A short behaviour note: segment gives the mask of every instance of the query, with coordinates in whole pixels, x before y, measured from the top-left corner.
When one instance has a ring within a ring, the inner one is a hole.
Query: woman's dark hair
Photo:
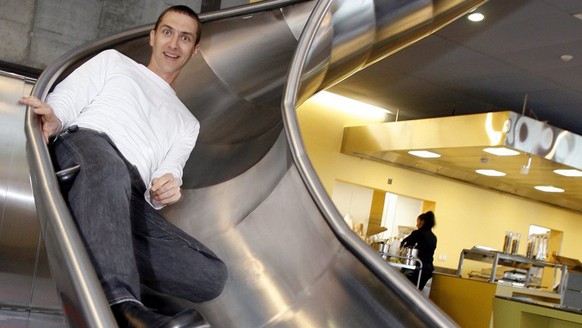
[[[435,220],[435,216],[433,212],[431,211],[427,211],[427,212],[420,215],[419,214],[419,219],[424,222],[422,226],[423,229],[432,229],[436,224]]]
[[[174,12],[186,15],[192,18],[196,21],[197,28],[196,29],[196,45],[200,41],[201,35],[202,25],[200,20],[197,14],[190,7],[183,5],[177,5],[170,7],[163,11],[159,16],[154,27],[154,31],[158,31],[157,30],[164,16],[169,12]]]

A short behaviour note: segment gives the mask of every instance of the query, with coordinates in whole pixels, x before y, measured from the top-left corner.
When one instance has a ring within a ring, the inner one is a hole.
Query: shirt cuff
[[[159,210],[161,209],[166,206],[158,202],[154,199],[151,196],[150,189],[152,188],[147,188],[147,189],[144,194],[145,201],[152,206],[154,209]]]

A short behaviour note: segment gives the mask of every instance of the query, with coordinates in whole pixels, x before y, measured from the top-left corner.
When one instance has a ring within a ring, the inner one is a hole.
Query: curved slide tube
[[[477,0],[370,0],[316,1],[268,1],[200,16],[205,26],[200,54],[187,65],[176,82],[176,92],[201,123],[200,138],[184,170],[183,200],[163,211],[168,219],[209,246],[228,266],[229,278],[223,294],[213,301],[196,305],[214,327],[450,327],[456,325],[349,230],[319,182],[305,154],[294,112],[305,99],[428,34],[481,3]],[[70,326],[110,327],[113,319],[69,213],[59,192],[52,165],[38,127],[39,119],[28,111],[26,119],[27,151],[37,209],[51,268]],[[149,57],[148,33],[151,25],[111,37],[72,51],[46,70],[36,84],[33,94],[43,100],[56,83],[89,57],[107,48],[115,48],[145,65]]]

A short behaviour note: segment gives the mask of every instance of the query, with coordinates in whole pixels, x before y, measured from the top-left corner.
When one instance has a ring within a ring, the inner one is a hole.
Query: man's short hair
[[[197,14],[190,7],[183,5],[175,5],[164,10],[159,16],[154,27],[154,31],[158,31],[157,30],[164,16],[169,12],[174,12],[186,15],[192,18],[196,21],[196,40],[195,44],[199,43],[201,36],[202,25],[200,20]]]

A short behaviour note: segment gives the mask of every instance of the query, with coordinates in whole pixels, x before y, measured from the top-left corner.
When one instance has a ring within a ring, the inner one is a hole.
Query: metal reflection
[[[499,127],[494,124],[494,117],[493,113],[487,113],[484,126],[485,132],[489,137],[490,142],[490,146],[500,145],[504,141],[506,134],[509,130],[510,119],[507,119],[504,123],[502,128],[500,131]]]
[[[532,118],[512,113],[512,122],[516,123],[512,126],[513,134],[507,141],[507,145],[511,146],[521,151],[539,156],[551,161],[578,169],[582,169],[582,136],[573,133],[553,126],[547,123],[536,120]]]

